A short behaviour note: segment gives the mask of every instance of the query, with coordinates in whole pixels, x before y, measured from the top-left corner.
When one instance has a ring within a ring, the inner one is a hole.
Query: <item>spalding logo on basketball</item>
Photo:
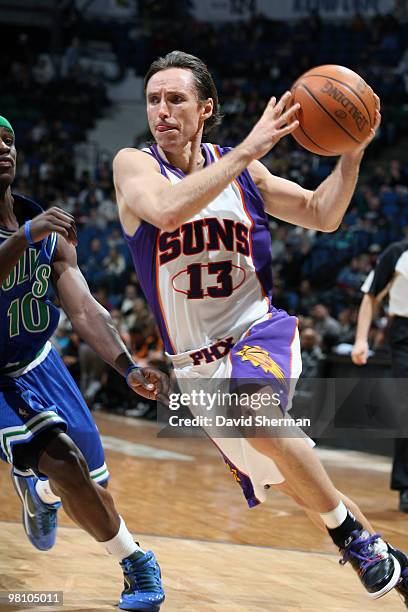
[[[368,137],[375,122],[375,114],[376,106],[373,90],[358,74],[345,67],[334,65],[324,65],[312,69],[303,74],[292,86],[293,104],[298,102],[302,105],[296,116],[300,125],[292,134],[296,141],[306,149],[316,154],[329,156],[340,155],[357,147]]]

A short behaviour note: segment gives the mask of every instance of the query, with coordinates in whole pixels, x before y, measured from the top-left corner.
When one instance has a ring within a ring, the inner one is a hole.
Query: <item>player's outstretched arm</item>
[[[365,150],[374,137],[381,121],[379,97],[375,96],[377,106],[375,124],[366,140],[356,149],[341,156],[333,172],[313,191],[304,189],[295,183],[282,178],[271,175],[265,167],[259,162],[254,162],[249,166],[249,170],[263,197],[266,211],[277,218],[304,227],[327,232],[335,231],[339,226],[353,196],[358,178],[360,164]]]
[[[63,236],[71,243],[76,244],[76,228],[74,218],[68,213],[56,207],[54,207],[37,216],[20,228],[0,246],[0,285],[6,279],[30,243],[35,243],[45,238],[52,233],[55,232]]]
[[[77,265],[77,258],[75,248],[62,239],[58,239],[53,265],[53,283],[63,308],[79,336],[97,352],[100,357],[124,376],[128,373],[127,382],[134,391],[150,399],[155,399],[167,391],[167,377],[159,371],[152,368],[139,368],[129,371],[134,362],[114,325],[109,313],[92,296],[86,281]]]
[[[375,311],[378,304],[375,298],[372,294],[366,293],[364,296],[359,309],[355,342],[352,349],[351,357],[354,364],[359,365],[365,365],[368,358],[368,335]]]
[[[133,234],[140,220],[144,220],[166,231],[173,231],[196,214],[224,190],[231,181],[243,171],[253,160],[261,157],[274,147],[280,139],[295,129],[299,122],[293,118],[300,105],[295,105],[285,111],[285,107],[292,97],[289,91],[278,101],[273,97],[269,102],[262,116],[245,140],[218,162],[189,175],[174,186],[160,174],[156,161],[144,153],[133,149],[123,149],[116,156],[113,164],[114,178],[120,217],[125,230],[129,234]]]

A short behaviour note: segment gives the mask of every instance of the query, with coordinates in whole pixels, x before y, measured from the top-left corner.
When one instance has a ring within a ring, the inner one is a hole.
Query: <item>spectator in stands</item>
[[[42,54],[37,59],[37,61],[33,68],[33,75],[34,81],[40,85],[46,85],[54,79],[55,73],[54,67],[52,63],[51,59],[48,55]]]
[[[138,296],[136,286],[132,284],[128,284],[125,288],[124,297],[121,307],[121,312],[126,322],[126,318],[132,313],[135,302]],[[126,327],[129,327],[128,323]]]
[[[102,282],[106,285],[109,293],[118,294],[122,288],[123,280],[126,269],[126,262],[124,257],[120,254],[116,248],[111,248],[108,255],[103,259],[102,264],[104,271]]]
[[[339,340],[341,332],[341,327],[340,323],[330,316],[328,308],[322,304],[316,304],[313,308],[311,313],[315,323],[314,327],[317,333],[321,336],[323,349],[326,351],[330,350],[332,346],[336,344]]]
[[[115,193],[113,189],[110,189],[108,195],[104,196],[102,200],[99,205],[98,211],[98,215],[105,220],[105,225],[117,221],[117,207]]]
[[[65,78],[73,78],[77,76],[79,70],[80,54],[80,42],[78,38],[74,37],[70,45],[66,50],[63,56],[62,60],[61,71],[61,75]]]
[[[302,364],[302,372],[301,377],[308,378],[316,378],[321,376],[321,364],[324,356],[320,347],[321,339],[315,329],[308,327],[301,331],[300,336]]]
[[[101,241],[99,238],[93,238],[91,241],[89,251],[86,262],[82,265],[86,275],[87,280],[91,283],[96,284],[102,281],[104,274],[102,267],[102,263],[104,258],[104,254]]]
[[[357,316],[358,312],[357,308],[349,307],[340,311],[338,318],[341,327],[338,342],[340,343],[353,344],[355,336],[357,321]]]
[[[347,288],[360,289],[360,288],[366,277],[367,273],[367,263],[366,259],[359,257],[354,257],[348,265],[341,269],[337,277],[336,282],[340,287]]]
[[[306,279],[301,281],[299,289],[299,295],[298,312],[305,315],[310,313],[312,309],[316,304],[317,300],[315,293],[312,288],[310,281]]]
[[[92,408],[94,399],[101,387],[101,380],[106,370],[107,370],[105,362],[96,354],[90,346],[85,343],[81,343],[78,348],[78,358],[80,374],[79,384],[81,392],[89,407]]]

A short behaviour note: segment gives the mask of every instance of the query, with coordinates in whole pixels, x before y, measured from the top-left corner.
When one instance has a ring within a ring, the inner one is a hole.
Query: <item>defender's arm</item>
[[[76,249],[63,239],[59,237],[53,264],[53,282],[63,308],[79,336],[93,348],[102,359],[116,369],[123,377],[130,367],[135,364],[112,321],[109,312],[94,299],[84,278],[77,265]],[[165,388],[165,376],[151,368],[139,368],[131,371],[126,380],[133,390],[148,398],[153,399]]]

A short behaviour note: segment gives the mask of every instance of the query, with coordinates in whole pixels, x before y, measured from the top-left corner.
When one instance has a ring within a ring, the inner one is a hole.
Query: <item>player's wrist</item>
[[[243,163],[245,167],[257,158],[256,153],[253,148],[247,140],[249,139],[246,139],[236,147],[231,154],[235,155],[238,161]]]
[[[35,245],[35,241],[32,235],[32,233],[31,220],[26,220],[22,229],[23,229],[24,236],[27,242],[28,246],[33,246]]]
[[[363,158],[365,149],[361,149],[363,150],[358,150],[352,151],[345,153],[341,156],[341,164],[343,168],[347,171],[351,169],[358,169]]]
[[[129,377],[132,372],[136,370],[139,370],[140,368],[141,367],[134,363],[127,368],[127,369],[124,375],[126,382],[129,386]]]
[[[23,225],[13,234],[12,238],[18,245],[20,247],[24,250],[27,248],[27,239],[25,235],[24,229],[24,225]]]

